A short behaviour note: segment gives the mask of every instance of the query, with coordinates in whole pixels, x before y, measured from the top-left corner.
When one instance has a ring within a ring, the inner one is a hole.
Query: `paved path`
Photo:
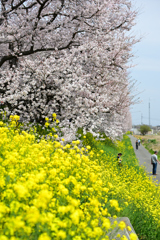
[[[130,139],[131,139],[132,145],[134,149],[135,153],[140,165],[143,166],[145,166],[146,170],[146,171],[150,177],[151,176],[152,176],[154,180],[158,180],[159,184],[160,182],[160,166],[158,163],[157,170],[157,175],[155,176],[152,175],[152,170],[151,159],[151,155],[141,144],[138,148],[138,150],[136,150],[135,141],[136,143],[136,138],[131,135],[129,135]]]

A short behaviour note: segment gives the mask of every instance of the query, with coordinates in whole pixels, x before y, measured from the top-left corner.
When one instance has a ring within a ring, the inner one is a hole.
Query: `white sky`
[[[137,37],[143,36],[142,40],[134,46],[133,51],[136,56],[133,63],[138,65],[131,69],[130,73],[131,78],[137,80],[137,91],[142,102],[131,107],[132,120],[132,124],[149,124],[149,101],[150,103],[150,124],[153,126],[160,125],[160,0],[132,0],[134,7],[139,9],[139,14],[136,20],[137,24],[133,30]]]

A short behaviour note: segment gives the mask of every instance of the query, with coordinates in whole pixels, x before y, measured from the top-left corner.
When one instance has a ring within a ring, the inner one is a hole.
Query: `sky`
[[[135,89],[133,93],[138,96],[135,98],[140,98],[139,103],[132,105],[130,109],[132,117],[132,125],[145,124],[155,126],[160,126],[160,0],[132,0],[134,8],[138,9],[138,15],[136,19],[136,25],[133,29],[134,34],[138,37],[142,37],[141,41],[134,46],[133,50],[132,50],[135,56],[133,62],[136,66],[130,70],[130,77],[136,81]]]

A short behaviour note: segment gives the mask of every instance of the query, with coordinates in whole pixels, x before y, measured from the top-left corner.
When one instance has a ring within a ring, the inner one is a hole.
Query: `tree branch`
[[[55,48],[44,48],[36,49],[34,50],[32,46],[30,49],[31,50],[21,52],[21,54],[15,53],[17,54],[13,55],[3,56],[0,61],[0,68],[6,61],[14,59],[15,57],[19,58],[18,57],[26,56],[34,54],[38,52],[42,52],[55,51]],[[72,45],[70,44],[74,44],[73,43],[72,39],[66,46],[60,47],[56,50],[60,51],[68,48]],[[80,45],[75,43],[77,47],[78,46]]]

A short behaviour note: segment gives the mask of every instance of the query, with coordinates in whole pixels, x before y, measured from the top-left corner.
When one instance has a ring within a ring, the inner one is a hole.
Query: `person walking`
[[[138,140],[138,144],[140,147],[140,142],[141,142],[139,138]]]
[[[156,174],[157,166],[157,161],[160,165],[160,163],[157,157],[158,151],[154,151],[154,153],[151,157],[151,164],[153,165],[152,174],[154,175],[158,175]]]
[[[136,150],[138,150],[138,144],[139,146],[138,140],[136,140]]]

